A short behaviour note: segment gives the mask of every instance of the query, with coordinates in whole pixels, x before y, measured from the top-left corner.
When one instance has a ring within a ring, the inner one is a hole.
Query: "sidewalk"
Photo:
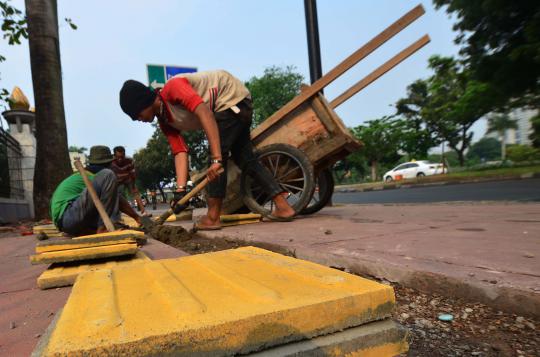
[[[35,236],[17,236],[12,233],[0,234],[0,356],[28,356],[34,348],[41,334],[43,334],[49,324],[53,320],[58,309],[63,307],[71,291],[71,287],[42,290],[38,289],[36,283],[37,278],[49,265],[30,265],[29,256],[33,254],[37,241]],[[186,253],[149,238],[148,243],[141,249],[152,259],[160,259],[173,258],[185,255]]]
[[[271,222],[231,227],[215,232],[200,232],[207,237],[224,236],[246,240],[275,243],[295,252],[297,257],[360,274],[380,278],[430,293],[435,293],[480,302],[502,310],[540,318],[540,204],[488,203],[449,203],[422,205],[351,205],[326,208],[318,214],[298,218],[292,223]],[[187,227],[188,223],[176,222]]]

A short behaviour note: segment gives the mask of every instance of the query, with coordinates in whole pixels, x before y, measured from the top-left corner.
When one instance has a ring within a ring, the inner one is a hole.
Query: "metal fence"
[[[24,191],[23,186],[21,165],[22,157],[22,152],[19,143],[7,132],[2,128],[0,128],[0,197],[16,199],[24,199]]]

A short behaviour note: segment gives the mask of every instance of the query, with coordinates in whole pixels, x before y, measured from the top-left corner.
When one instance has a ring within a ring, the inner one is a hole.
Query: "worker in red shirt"
[[[139,210],[143,216],[151,216],[151,214],[146,211],[139,192],[136,185],[136,180],[135,167],[132,159],[125,156],[125,148],[122,146],[116,146],[113,150],[114,159],[111,164],[111,168],[117,176],[119,193],[124,196],[126,189],[129,189],[130,193],[136,202]]]
[[[122,110],[134,120],[151,123],[157,116],[159,126],[167,138],[174,156],[177,179],[177,187],[175,199],[179,199],[185,191],[188,172],[188,149],[181,135],[181,131],[204,130],[208,140],[210,152],[210,166],[207,172],[210,182],[208,186],[208,212],[195,224],[198,230],[209,230],[220,229],[220,214],[227,183],[227,174],[219,175],[218,172],[222,167],[226,170],[229,154],[241,170],[249,168],[254,177],[270,196],[275,204],[275,209],[268,218],[275,220],[291,220],[295,213],[282,194],[282,190],[267,169],[259,163],[254,154],[250,136],[250,128],[253,110],[251,96],[248,90],[240,80],[223,70],[182,74],[172,77],[161,90],[154,90],[137,81],[129,80],[125,82],[120,92],[120,103]]]

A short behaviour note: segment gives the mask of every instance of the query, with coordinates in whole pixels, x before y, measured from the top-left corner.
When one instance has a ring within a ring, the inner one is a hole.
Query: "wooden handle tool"
[[[79,159],[76,157],[74,164],[77,169],[82,177],[86,187],[99,214],[105,225],[106,229],[110,232],[114,231],[115,229],[114,225],[107,213],[94,188],[92,184],[87,176],[85,171]]]
[[[209,182],[208,178],[206,177],[199,183],[181,199],[174,205],[185,205],[190,199],[201,191]],[[156,219],[155,223],[160,225],[164,223],[168,217],[174,213],[174,207],[169,208],[169,209]],[[218,172],[218,174],[222,174],[224,171],[222,167]]]

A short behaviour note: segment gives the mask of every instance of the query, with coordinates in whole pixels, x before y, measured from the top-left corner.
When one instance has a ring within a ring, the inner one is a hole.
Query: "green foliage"
[[[464,45],[460,52],[471,71],[473,78],[488,84],[495,89],[490,99],[498,108],[528,106],[539,107],[540,103],[540,2],[532,0],[517,1],[513,0],[473,0],[433,0],[437,8],[446,7],[447,13],[457,16],[457,22],[454,26],[454,30],[460,31],[455,43]]]
[[[396,104],[396,116],[400,118],[401,142],[401,149],[411,157],[422,158],[426,157],[429,149],[439,144],[440,140],[435,134],[434,129],[428,125],[429,121],[425,120],[421,109],[427,106],[430,99],[428,89],[428,82],[424,80],[417,80],[407,87],[407,97],[400,99]]]
[[[400,157],[398,153],[400,142],[400,124],[388,116],[382,118],[369,121],[352,129],[352,134],[364,143],[361,153],[372,168],[372,180],[377,180],[377,166],[380,164],[392,164],[398,161]]]
[[[504,137],[505,132],[510,129],[516,129],[518,128],[516,120],[511,119],[508,115],[504,114],[492,116],[488,119],[488,124],[487,133],[494,133],[492,132],[498,133],[500,137]]]
[[[136,167],[138,185],[144,189],[162,189],[165,185],[174,181],[175,175],[174,160],[168,144],[167,140],[159,128],[156,128],[152,136],[148,141],[146,147],[135,153],[134,158],[135,167]]]
[[[493,138],[487,138],[485,137],[472,145],[466,156],[468,164],[477,163],[488,161],[498,160],[501,155],[501,144],[497,139]]]
[[[540,114],[539,114],[534,117],[530,119],[532,128],[532,132],[529,136],[530,141],[531,139],[532,145],[536,148],[540,148]]]
[[[429,68],[433,71],[433,75],[425,80],[418,80],[409,86],[407,97],[398,101],[396,105],[397,113],[409,121],[409,128],[405,132],[407,140],[402,149],[408,153],[423,154],[427,153],[427,147],[445,141],[458,155],[460,165],[464,165],[464,154],[472,142],[472,134],[469,130],[476,121],[491,110],[492,106],[490,99],[493,91],[489,85],[472,79],[468,69],[455,59],[451,57],[432,56],[429,60]],[[418,140],[418,149],[414,150],[415,140]]]
[[[531,161],[540,159],[540,149],[525,145],[513,145],[508,147],[507,152],[507,156],[511,161],[518,162]]]
[[[450,168],[454,167],[459,166],[460,162],[457,153],[454,151],[444,152],[444,160],[445,162]],[[443,162],[441,154],[430,154],[432,155],[428,155],[427,160],[431,162],[439,163]]]
[[[27,25],[25,16],[22,13],[22,11],[10,5],[9,0],[0,1],[0,12],[2,24],[0,28],[3,34],[3,39],[7,39],[9,45],[21,44],[21,38],[28,38]],[[0,103],[7,103],[9,95],[9,91],[4,88],[0,88]],[[6,60],[6,58],[0,54],[0,63]]]
[[[198,170],[202,170],[208,166],[208,147],[206,135],[203,130],[198,130],[196,131],[187,131],[182,133],[185,141],[189,149],[190,165],[192,169]]]
[[[4,1],[0,1],[0,13],[2,17],[2,24],[1,29],[3,33],[3,38],[8,40],[8,44],[11,45],[20,44],[21,38],[28,38],[27,25],[26,19],[21,10],[14,7],[9,4],[9,0]]]
[[[88,150],[86,147],[70,146],[69,145],[68,150],[69,152],[84,153]]]
[[[269,68],[265,69],[263,76],[259,77],[252,77],[246,84],[252,96],[254,112],[253,119],[253,125],[256,126],[266,119],[297,95],[299,94],[301,85],[304,79],[302,75],[295,72],[294,66],[288,66],[284,68],[274,66]]]
[[[21,40],[28,38],[27,21],[22,11],[11,5],[9,0],[0,1],[0,13],[2,24],[0,28],[3,34],[3,39],[7,40],[9,45],[17,45],[21,44]],[[0,103],[7,103],[10,92],[4,88],[0,88]],[[72,19],[68,18],[64,19],[73,30],[77,30],[77,25],[73,23]],[[6,61],[6,58],[0,54],[0,62]]]

